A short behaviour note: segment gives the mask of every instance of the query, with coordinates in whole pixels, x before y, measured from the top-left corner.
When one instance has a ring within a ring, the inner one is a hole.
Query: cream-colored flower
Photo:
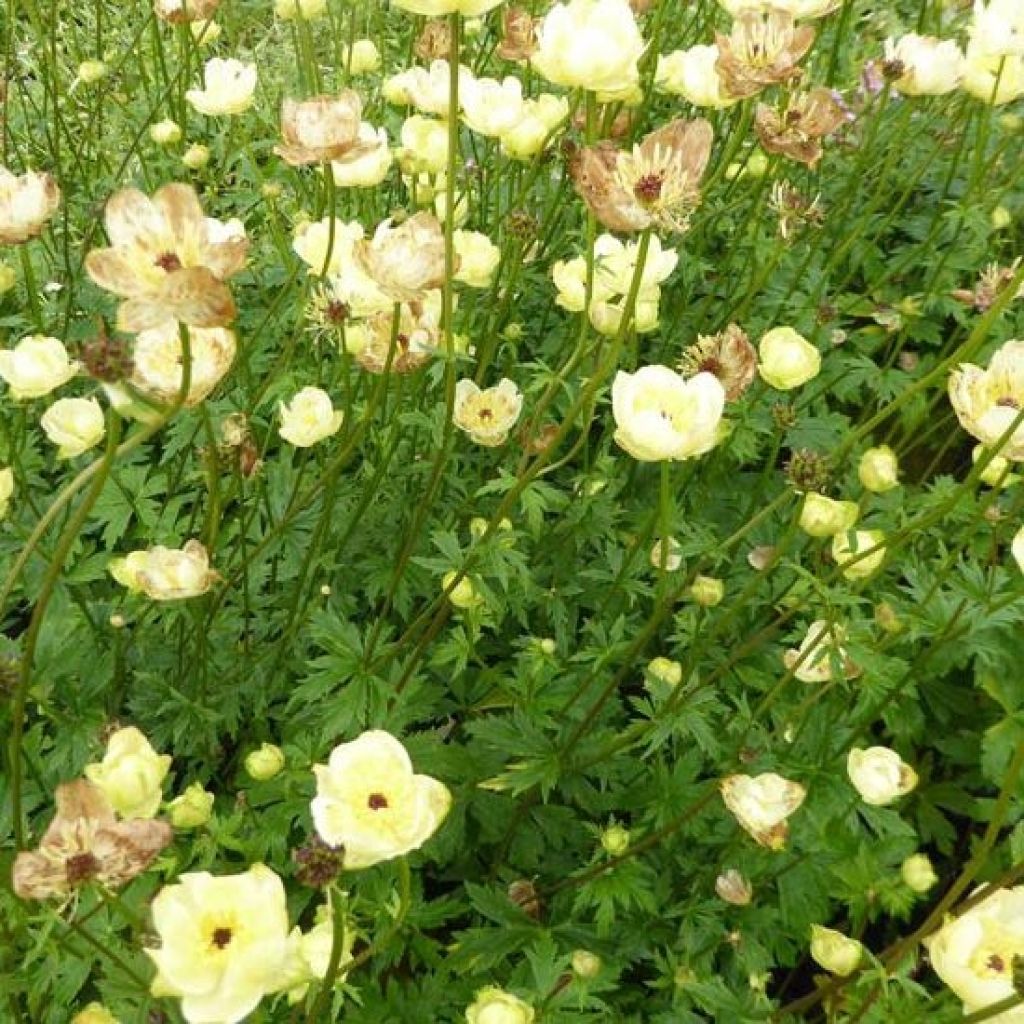
[[[816,492],[811,491],[805,494],[800,514],[799,525],[808,535],[819,538],[830,537],[841,531],[846,531],[852,528],[859,515],[859,505],[855,502],[835,500]]]
[[[330,217],[316,222],[304,221],[296,226],[293,233],[292,248],[314,274],[339,275],[354,263],[353,250],[356,242],[364,237],[364,229],[358,221],[344,222],[335,217],[332,231]],[[390,307],[390,300],[382,296],[382,300]]]
[[[250,777],[258,781],[266,781],[276,776],[285,767],[285,757],[283,751],[277,746],[264,741],[259,748],[250,752],[246,757],[244,763],[245,770]]]
[[[477,992],[474,1002],[466,1009],[466,1024],[533,1024],[536,1016],[535,1011],[531,1006],[516,996],[495,987],[487,987]]]
[[[372,730],[334,748],[326,765],[315,765],[313,769],[317,780],[317,794],[311,805],[314,823],[321,838],[331,845],[345,847],[344,866],[349,869],[365,868],[403,855],[422,846],[439,827],[451,805],[451,794],[442,783],[428,776],[415,774],[407,752],[397,739],[384,731]]]
[[[456,570],[446,572],[442,579],[442,588],[453,607],[463,610],[467,610],[478,607],[484,603],[484,598],[475,587],[471,578],[464,575],[456,582],[455,581],[459,574]]]
[[[364,272],[386,293],[396,301],[408,302],[420,298],[424,292],[443,286],[445,271],[444,233],[436,217],[422,211],[395,227],[389,219],[380,224],[371,240],[361,240],[354,246],[354,256]]]
[[[13,349],[0,350],[0,376],[9,386],[11,399],[19,400],[45,396],[71,379],[78,371],[80,363],[70,359],[63,343],[58,338],[39,335],[24,337]]]
[[[1014,485],[1021,480],[1021,475],[1010,471],[1012,466],[1011,462],[1001,455],[990,456],[979,478],[982,482],[989,486],[1004,489]],[[976,463],[984,457],[989,457],[985,445],[976,445],[972,450],[972,463]]]
[[[113,888],[123,885],[146,869],[172,838],[171,828],[164,822],[152,820],[118,821],[110,801],[102,788],[90,781],[81,779],[57,786],[56,813],[35,851],[20,851],[13,864],[12,881],[15,894],[24,899],[44,899],[68,896],[76,887],[94,880]]]
[[[615,442],[639,461],[681,460],[702,455],[713,448],[718,438],[718,429],[724,406],[724,388],[712,374],[701,373],[687,381],[669,367],[655,365],[643,367],[631,374],[619,370],[612,386],[613,413],[616,425]]]
[[[962,87],[965,91],[981,101],[995,105],[1002,105],[1015,101],[1024,95],[1024,56],[1017,55],[1001,56],[980,53],[969,42],[964,62]]]
[[[524,101],[519,119],[502,134],[500,139],[501,149],[504,154],[517,160],[528,160],[551,144],[560,126],[568,119],[569,107],[567,98],[544,93]]]
[[[403,171],[409,174],[439,174],[444,171],[447,165],[448,147],[448,131],[445,123],[433,118],[415,114],[405,119],[400,130],[401,148],[397,151]]]
[[[678,686],[682,679],[682,666],[679,662],[662,656],[657,656],[647,664],[647,672],[654,678],[672,687]]]
[[[209,19],[215,12],[221,0],[154,0],[154,13],[162,20],[172,23],[193,22]]]
[[[159,971],[152,985],[153,995],[180,997],[182,1014],[190,1024],[235,1024],[248,1016],[280,980],[290,951],[285,889],[278,875],[259,863],[240,875],[214,876],[206,872],[184,873],[176,884],[163,887],[152,902],[152,921],[162,944],[156,949],[145,949]]]
[[[66,398],[58,400],[48,407],[40,419],[40,425],[50,441],[58,446],[57,458],[63,459],[76,457],[98,444],[105,435],[105,417],[100,403],[94,398]]]
[[[194,109],[207,116],[236,115],[244,112],[252,106],[257,82],[256,64],[247,64],[232,58],[212,58],[205,63],[203,78],[203,87],[186,90],[185,98]]]
[[[71,1024],[121,1024],[118,1018],[102,1004],[97,1002],[91,1002],[71,1019]]]
[[[410,13],[430,17],[439,17],[450,14],[458,14],[468,18],[476,17],[489,11],[500,4],[503,0],[392,0],[394,6],[402,8]]]
[[[60,201],[60,191],[54,179],[47,173],[27,171],[19,177],[0,165],[0,244],[10,245],[24,242],[40,234],[45,224],[55,213]]]
[[[869,577],[880,568],[885,559],[884,532],[877,530],[860,530],[856,531],[841,531],[833,536],[831,551],[832,557],[842,569],[842,574],[849,579],[861,579]]]
[[[649,562],[654,568],[672,572],[678,571],[682,567],[683,561],[681,554],[682,548],[678,541],[671,537],[667,539],[666,549],[663,553],[662,546],[664,542],[660,539],[653,545],[649,555]],[[664,566],[661,564],[664,558]]]
[[[736,818],[741,827],[761,845],[776,850],[784,848],[788,834],[787,818],[800,807],[807,795],[804,786],[773,773],[763,773],[757,776],[733,775],[721,780],[720,789],[726,807]]]
[[[864,749],[852,748],[847,757],[847,771],[851,782],[866,804],[878,806],[887,805],[913,790],[919,781],[915,771],[901,759],[895,751],[883,746],[875,746]]]
[[[815,924],[811,928],[810,953],[815,962],[831,973],[844,977],[849,976],[860,964],[863,954],[863,945],[857,940],[849,937],[836,930]]]
[[[753,889],[748,879],[735,869],[728,869],[716,878],[715,887],[716,894],[724,901],[733,905],[740,906],[750,905],[753,894]]]
[[[282,144],[276,145],[273,151],[292,167],[341,159],[349,154],[360,155],[361,150],[359,138],[362,104],[360,97],[353,90],[345,90],[337,95],[320,95],[301,101],[285,98],[282,103],[281,120]]]
[[[378,128],[367,122],[361,122],[358,131],[358,143],[351,153],[343,159],[331,161],[331,172],[336,185],[344,187],[374,187],[380,184],[387,176],[394,161],[386,129],[382,127]]]
[[[217,21],[210,19],[191,20],[189,27],[192,37],[200,47],[210,46],[220,37],[222,30],[220,25]]]
[[[928,95],[943,95],[956,89],[961,82],[963,69],[963,54],[955,41],[910,33],[897,39],[887,38],[885,45],[885,60],[888,66],[899,72],[893,83],[895,89],[905,95],[915,96]]]
[[[843,0],[719,0],[720,5],[730,14],[736,16],[748,11],[767,12],[774,8],[788,13],[797,19],[811,19],[823,16],[838,8]]]
[[[388,79],[384,86],[385,99],[397,105],[414,105],[419,112],[448,120],[450,109],[450,66],[448,60],[439,58],[432,61],[428,68],[416,66],[401,72]],[[460,95],[471,87],[474,77],[470,69],[460,64],[458,71]]]
[[[276,16],[283,20],[313,20],[327,13],[328,5],[327,0],[274,0],[274,8]]]
[[[467,433],[478,444],[488,447],[496,447],[504,443],[521,412],[523,397],[513,381],[503,378],[497,386],[482,390],[471,379],[463,379],[457,382],[453,410],[453,421],[457,427]]]
[[[963,364],[950,375],[948,387],[950,400],[959,421],[967,431],[988,447],[995,447],[1012,426],[1017,423],[999,450],[999,454],[1012,461],[1024,461],[1024,340],[1011,340],[1004,343],[992,356],[986,369],[972,364]]]
[[[9,467],[0,468],[0,519],[3,519],[7,514],[12,496],[13,496],[15,488],[15,483],[13,469]]]
[[[694,579],[689,591],[691,596],[695,602],[703,607],[715,607],[724,599],[725,591],[724,582],[720,579],[699,574]]]
[[[148,819],[156,816],[162,797],[162,784],[171,764],[171,756],[157,754],[143,733],[135,726],[117,729],[109,738],[102,761],[88,764],[84,768],[85,777],[100,789],[115,811],[124,819]]]
[[[334,434],[340,429],[344,418],[343,412],[333,408],[330,396],[321,388],[308,386],[303,388],[294,396],[289,404],[279,403],[279,410],[281,418],[280,435],[287,441],[297,447],[309,447]]]
[[[926,854],[918,853],[907,858],[901,865],[901,876],[905,884],[916,893],[923,894],[930,890],[939,880],[930,859]]]
[[[971,46],[980,53],[990,56],[1008,56],[1024,54],[1024,9],[1017,0],[975,0],[968,30]]]
[[[197,170],[206,166],[210,158],[210,151],[207,146],[200,144],[192,144],[182,156],[182,161],[183,165],[192,170]]]
[[[875,493],[883,493],[898,486],[899,463],[895,453],[887,444],[867,449],[863,454],[858,465],[858,476],[865,489]]]
[[[644,42],[628,0],[569,0],[553,5],[537,27],[537,47],[530,59],[533,68],[550,82],[566,87],[595,91],[601,99],[623,99],[634,91],[639,81],[638,63],[644,51]]]
[[[845,630],[823,619],[813,621],[798,649],[789,649],[783,656],[784,665],[801,681],[810,683],[827,682],[833,678],[832,664],[834,659],[841,667],[843,678],[851,679],[860,674],[860,670],[850,659],[842,643],[845,638]]]
[[[455,252],[458,258],[458,270],[454,279],[473,288],[486,288],[490,286],[501,258],[501,250],[485,235],[479,232],[463,230],[455,230],[454,235]]]
[[[598,955],[583,949],[575,949],[571,956],[571,966],[574,976],[584,980],[592,980],[598,977],[603,967],[603,961]]]
[[[798,387],[817,376],[821,367],[821,356],[816,348],[791,327],[777,327],[767,332],[762,338],[758,347],[760,360],[758,368],[761,377],[771,386],[779,390],[790,390]]]
[[[295,927],[289,936],[289,953],[282,975],[274,985],[274,992],[284,992],[289,1004],[299,1003],[305,996],[311,983],[325,978],[329,967],[334,937],[334,929],[329,905],[325,904],[317,909],[316,922],[310,930],[304,933]],[[353,922],[348,921],[342,939],[340,962],[341,970],[336,978],[339,982],[345,978],[344,966],[352,960],[352,950],[358,933]]]
[[[351,47],[344,43],[340,53],[340,65],[353,75],[366,74],[378,70],[381,65],[382,59],[379,50],[373,40],[366,38],[355,40]]]
[[[237,219],[225,222],[205,217],[196,192],[190,185],[170,184],[158,189],[151,199],[135,189],[121,189],[106,203],[105,224],[112,247],[90,251],[84,265],[93,282],[123,299],[118,312],[118,328],[135,333],[176,320],[197,328],[224,326],[235,317],[235,305],[225,282],[244,267],[248,243],[243,225]]]
[[[1014,961],[1024,956],[1024,885],[1008,889],[998,888],[980,902],[957,917],[948,917],[940,930],[924,940],[932,967],[942,980],[963,1002],[964,1014],[979,1012],[1015,995]],[[1018,1008],[990,1018],[989,1024],[1018,1024],[1024,1017]]]
[[[183,133],[180,125],[172,119],[163,119],[150,125],[149,130],[149,135],[153,142],[159,145],[166,146],[174,145],[181,140]]]
[[[181,550],[159,546],[135,551],[124,557],[112,560],[108,568],[115,580],[133,592],[144,592],[150,599],[160,601],[186,599],[204,594],[219,577],[210,567],[207,551],[199,541],[193,539],[187,542]]]
[[[514,127],[522,118],[524,106],[522,84],[518,78],[509,76],[502,81],[487,78],[473,79],[460,94],[464,122],[474,131],[488,137],[500,137]]]
[[[717,66],[719,50],[716,44],[694,46],[659,56],[655,76],[655,86],[658,90],[680,97],[697,106],[721,109],[737,103],[741,98],[727,93]]]
[[[210,819],[214,802],[214,794],[208,791],[199,783],[192,783],[184,792],[169,803],[168,814],[173,827],[180,830],[196,829],[206,824]]]

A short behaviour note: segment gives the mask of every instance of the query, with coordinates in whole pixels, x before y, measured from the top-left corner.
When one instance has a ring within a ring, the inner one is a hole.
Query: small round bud
[[[724,599],[724,582],[720,579],[702,575],[697,575],[689,591],[695,602],[704,607],[712,607],[717,605]]]
[[[320,587],[320,592],[321,596],[325,597],[329,597],[332,593],[332,589],[330,585],[325,584]]]
[[[541,639],[538,646],[545,655],[551,656],[555,654],[557,650],[557,646],[554,639],[545,637]]]
[[[277,746],[264,741],[258,749],[251,752],[245,757],[244,766],[247,774],[256,781],[266,781],[276,776],[285,767],[285,757],[282,750]]]
[[[121,629],[125,627],[126,623],[124,616],[118,613],[114,613],[109,618],[109,625],[115,629]]]
[[[459,574],[454,570],[445,574],[442,580],[442,590],[447,591],[451,588],[447,595],[452,605],[459,609],[468,610],[481,604],[483,599],[476,590],[470,578],[464,575],[452,589],[452,583]]]
[[[179,796],[170,802],[168,809],[170,821],[174,828],[184,830],[196,829],[206,824],[211,817],[215,794],[206,791],[200,783],[193,783]]]
[[[178,142],[182,137],[182,131],[179,125],[171,119],[165,119],[150,126],[149,133],[152,141],[160,145],[170,145]]]
[[[668,571],[678,571],[683,563],[681,555],[681,546],[675,539],[670,537],[667,541],[667,551],[663,555],[662,540],[657,541],[652,548],[650,554],[650,563],[654,568],[661,569],[664,558],[664,568]]]
[[[519,323],[510,323],[505,328],[503,333],[506,338],[511,341],[517,341],[521,339],[524,333],[522,325]]]
[[[87,85],[97,82],[106,76],[108,70],[107,66],[104,62],[97,60],[88,60],[81,63],[78,68],[77,75],[78,80]]]
[[[72,1018],[71,1024],[121,1024],[109,1009],[98,1002],[92,1002]]]
[[[752,888],[748,880],[736,869],[728,869],[716,878],[715,890],[720,899],[728,903],[739,906],[744,906],[749,904],[752,898]]]
[[[617,857],[623,855],[628,849],[630,842],[630,833],[626,828],[618,824],[612,824],[601,833],[600,841],[603,848],[610,856]]]
[[[811,926],[810,954],[814,961],[829,972],[844,977],[853,973],[860,963],[863,953],[863,947],[859,941],[844,935],[839,931],[815,924]]]
[[[902,631],[903,625],[899,617],[891,605],[887,602],[882,601],[876,606],[874,612],[874,617],[877,624],[886,632],[892,634],[896,634]]]
[[[601,958],[590,951],[579,949],[573,952],[571,958],[571,964],[574,974],[581,979],[590,980],[598,976],[603,966]]]
[[[861,482],[867,490],[877,493],[883,493],[898,486],[898,475],[899,469],[897,456],[889,446],[883,445],[867,449],[862,456],[858,466],[858,475]]]
[[[210,152],[207,146],[200,144],[191,144],[182,157],[182,163],[188,168],[194,170],[200,169],[206,165],[210,158]]]
[[[760,178],[764,176],[768,169],[769,163],[767,155],[763,152],[759,150],[751,155],[747,163],[747,172],[749,176],[756,178]]]
[[[938,877],[929,858],[926,854],[919,853],[911,856],[904,861],[901,867],[901,876],[906,885],[916,893],[923,894],[932,888],[938,881]]]
[[[1001,205],[994,208],[990,215],[990,222],[993,229],[999,231],[1009,226],[1012,222],[1012,216],[1009,210],[1004,206]]]
[[[279,198],[283,193],[283,188],[281,184],[276,182],[265,182],[261,188],[261,193],[264,198],[271,201]]]
[[[682,679],[682,667],[680,663],[665,657],[660,656],[650,660],[646,670],[656,679],[672,687],[678,686]]]

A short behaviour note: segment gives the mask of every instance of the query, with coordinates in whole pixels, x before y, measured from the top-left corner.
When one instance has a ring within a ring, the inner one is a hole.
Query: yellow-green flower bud
[[[862,456],[858,466],[858,475],[862,484],[866,489],[875,493],[883,493],[898,486],[898,475],[899,469],[897,456],[889,446],[883,445],[866,450]]]
[[[264,741],[259,748],[249,753],[245,758],[244,765],[247,774],[256,781],[267,781],[276,776],[285,767],[285,757],[283,752],[278,746]]]
[[[199,828],[207,823],[211,816],[215,795],[205,790],[201,784],[193,783],[182,794],[170,802],[168,808],[170,821],[174,828],[184,830]]]
[[[191,144],[182,157],[182,163],[188,168],[194,170],[200,169],[206,165],[210,158],[210,151],[205,145],[199,144]]]
[[[670,686],[677,686],[682,680],[682,667],[680,663],[662,656],[657,656],[648,663],[647,670],[653,677]]]
[[[182,137],[182,131],[179,125],[171,119],[165,119],[150,126],[149,133],[152,141],[160,145],[170,145],[178,142]]]
[[[92,84],[102,79],[106,75],[108,70],[107,66],[104,62],[97,60],[86,60],[79,65],[77,73],[78,80],[84,84]]]
[[[602,961],[600,957],[593,953],[586,950],[579,949],[572,952],[571,964],[574,974],[581,979],[590,980],[598,976],[602,968]]]
[[[615,857],[623,855],[628,849],[630,842],[630,833],[626,828],[618,824],[612,824],[602,832],[600,839],[603,849],[610,855]]]
[[[690,594],[699,605],[706,607],[712,607],[717,605],[724,599],[724,582],[720,579],[702,575],[696,576],[690,589]]]
[[[901,875],[906,885],[916,893],[924,894],[937,883],[938,877],[928,856],[920,853],[908,857],[901,866]]]
[[[811,925],[810,954],[815,961],[826,970],[834,974],[845,977],[853,973],[861,961],[863,950],[861,943],[833,929],[818,925]]]

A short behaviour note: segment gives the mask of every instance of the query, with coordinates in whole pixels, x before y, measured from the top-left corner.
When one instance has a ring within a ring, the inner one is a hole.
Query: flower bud
[[[880,568],[885,558],[884,533],[878,529],[837,533],[833,538],[831,552],[833,558],[842,569],[843,576],[850,579],[867,578]]]
[[[990,222],[993,229],[997,231],[1001,230],[1009,226],[1012,222],[1012,216],[1009,210],[1004,206],[1001,205],[994,208],[990,215]]]
[[[597,977],[603,967],[601,958],[588,950],[577,949],[572,953],[571,964],[574,974],[581,979],[590,980]]]
[[[210,158],[210,152],[207,146],[200,144],[191,144],[182,157],[182,163],[188,168],[194,170],[200,169],[206,165]]]
[[[95,398],[67,398],[57,400],[46,411],[40,419],[40,425],[50,440],[58,446],[57,458],[64,459],[76,457],[98,444],[105,436],[105,421],[102,408]]]
[[[816,348],[791,327],[778,327],[767,332],[760,341],[758,348],[760,359],[758,369],[761,376],[770,386],[779,390],[790,390],[800,386],[817,376],[821,368],[821,356]]]
[[[86,764],[84,771],[85,776],[102,790],[115,811],[124,819],[149,819],[156,815],[162,796],[162,782],[169,769],[171,758],[166,755],[158,755],[140,730],[133,726],[115,731],[108,740],[105,755],[101,762]]]
[[[754,178],[761,178],[767,173],[769,162],[767,155],[762,150],[757,150],[748,158],[747,165],[747,174]]]
[[[681,546],[675,539],[670,537],[667,541],[667,551],[663,555],[662,540],[657,541],[653,546],[650,553],[650,564],[657,569],[662,569],[662,559],[664,558],[664,569],[672,572],[677,571],[682,567]]]
[[[516,996],[494,987],[489,987],[478,991],[475,1000],[466,1010],[466,1024],[533,1024],[536,1015],[534,1009]]]
[[[874,616],[876,623],[886,632],[892,634],[897,634],[903,630],[903,624],[893,607],[887,602],[882,601],[875,607]]]
[[[858,475],[862,484],[867,490],[877,493],[883,493],[897,486],[899,466],[896,455],[889,446],[884,445],[868,449],[862,456],[858,466]]]
[[[119,1020],[108,1009],[98,1002],[92,1002],[72,1018],[71,1024],[120,1024]]]
[[[261,188],[261,193],[264,198],[271,201],[280,198],[283,193],[283,188],[281,184],[277,182],[266,182]]]
[[[476,590],[469,576],[463,576],[447,596],[453,606],[460,609],[467,610],[478,606],[483,602],[483,598]],[[449,571],[442,579],[442,587],[446,592],[459,574],[455,571]]]
[[[282,438],[297,447],[309,447],[337,433],[343,423],[344,413],[333,408],[330,396],[322,389],[315,387],[303,387],[288,404],[279,403],[279,411],[281,418],[280,434]]]
[[[618,824],[612,824],[601,833],[600,841],[603,848],[610,856],[617,857],[623,855],[628,849],[630,842],[630,833],[626,828]]]
[[[170,145],[178,142],[182,137],[182,131],[179,125],[171,119],[165,119],[151,125],[149,130],[150,138],[159,145]]]
[[[690,593],[695,602],[704,607],[712,607],[717,605],[724,599],[724,582],[720,579],[702,575],[697,575],[690,588]]]
[[[274,7],[276,16],[283,20],[311,20],[321,16],[326,13],[328,5],[326,0],[275,0]]]
[[[244,760],[244,766],[247,773],[251,778],[257,781],[267,781],[276,776],[285,767],[285,756],[278,746],[264,741],[259,748],[249,753]]]
[[[341,56],[341,66],[349,71],[353,75],[358,75],[378,70],[381,65],[381,55],[375,43],[370,39],[363,38],[355,41],[350,50],[347,45],[342,47]]]
[[[798,525],[810,536],[819,538],[830,537],[852,528],[859,515],[859,508],[856,502],[834,500],[815,492],[808,492],[805,496]]]
[[[660,656],[650,660],[646,670],[656,679],[672,687],[678,686],[682,679],[682,667],[680,663],[665,657]]]
[[[919,853],[908,857],[901,866],[901,876],[906,885],[916,893],[924,894],[937,883],[938,877],[929,858],[926,854]]]
[[[749,904],[752,898],[752,888],[748,880],[736,869],[728,869],[717,877],[715,884],[715,890],[720,899],[728,903],[739,906],[744,906]]]
[[[13,267],[6,263],[0,261],[0,296],[15,287],[17,280],[17,274]]]
[[[211,816],[214,799],[214,794],[205,790],[200,783],[194,783],[168,805],[169,818],[173,827],[180,830],[196,829],[206,824]]]
[[[539,641],[539,648],[545,655],[550,656],[554,655],[558,649],[554,639],[545,637]]]
[[[835,930],[815,924],[811,926],[810,955],[819,965],[831,973],[844,977],[850,975],[858,967],[864,950],[860,942]]]
[[[1016,483],[1020,478],[1019,474],[1010,472],[1011,463],[1003,455],[995,455],[986,465],[980,476],[981,481],[988,486],[1004,489]],[[987,451],[984,445],[976,445],[972,452],[972,463],[976,463]]]
[[[331,596],[332,592],[331,586],[327,584],[323,584],[320,588],[320,592],[321,596],[326,597]]]
[[[11,399],[19,400],[43,397],[73,378],[80,368],[80,363],[70,359],[63,343],[55,337],[34,335],[23,338],[14,348],[0,350],[0,377],[8,384]]]
[[[108,70],[107,66],[104,62],[97,60],[88,60],[81,63],[78,68],[77,75],[78,80],[85,84],[93,84],[106,76]]]
[[[866,804],[877,806],[887,805],[913,790],[919,781],[915,771],[903,761],[895,751],[882,746],[874,746],[866,749],[854,748],[848,753],[847,770],[851,782]]]

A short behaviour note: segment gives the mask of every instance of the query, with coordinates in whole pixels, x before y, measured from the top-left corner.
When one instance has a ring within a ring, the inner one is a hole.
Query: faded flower
[[[109,570],[114,579],[132,592],[144,592],[150,599],[159,601],[187,599],[205,594],[219,577],[210,567],[208,553],[200,541],[188,540],[181,550],[158,546],[133,552],[110,563]]]
[[[962,364],[950,374],[948,386],[950,401],[962,427],[988,447],[999,447],[999,454],[1012,461],[1024,461],[1024,340],[1008,340],[994,353],[985,369],[973,364]]]
[[[775,109],[759,103],[755,115],[755,127],[762,146],[769,153],[783,155],[813,168],[822,156],[823,150],[821,140],[838,129],[846,119],[846,114],[827,88],[816,88],[809,92],[793,94],[783,109]]]
[[[354,248],[355,259],[362,269],[379,287],[396,301],[409,302],[420,298],[426,290],[441,288],[445,278],[445,254],[443,229],[435,216],[427,212],[419,212],[396,227],[389,219],[379,225],[372,239],[358,241]]]
[[[860,669],[849,657],[842,643],[845,639],[845,630],[841,627],[823,619],[813,621],[798,648],[787,650],[783,657],[784,666],[801,682],[815,683],[832,681],[833,675],[833,661],[839,666],[844,679],[852,679],[860,674]]]
[[[496,51],[498,56],[507,60],[520,62],[528,60],[537,49],[536,34],[536,21],[526,8],[515,6],[509,6],[502,13],[502,37]]]
[[[959,289],[953,291],[952,296],[962,302],[972,305],[980,312],[987,311],[998,298],[1001,292],[1011,284],[1020,269],[1022,258],[1018,256],[1008,267],[1002,267],[995,263],[989,264],[981,274],[973,290]],[[1015,300],[1024,298],[1024,282],[1021,282],[1013,298]]]
[[[345,90],[336,96],[320,95],[301,101],[285,98],[282,103],[281,116],[282,143],[274,147],[274,152],[292,167],[337,160],[347,156],[358,156],[362,147],[359,136],[362,104],[359,95],[351,90]]]
[[[475,443],[488,447],[495,447],[504,443],[518,418],[522,407],[523,397],[513,381],[503,378],[497,386],[482,390],[471,379],[464,379],[457,382],[453,412],[453,420],[456,426],[468,434]]]
[[[0,165],[0,244],[12,245],[24,242],[40,234],[45,224],[55,213],[60,201],[60,191],[53,177],[46,173],[27,171],[19,177]]]
[[[806,791],[803,786],[773,773],[764,773],[758,776],[732,775],[722,780],[720,788],[724,803],[740,825],[761,845],[777,851],[784,848],[788,835],[788,824],[786,819],[798,809],[805,799]]]
[[[716,66],[727,95],[743,98],[755,95],[771,85],[787,83],[800,77],[801,71],[798,65],[813,43],[816,34],[812,26],[795,24],[793,15],[777,8],[771,8],[765,12],[747,10],[737,14],[730,35],[716,34],[716,42],[719,54]]]
[[[409,373],[423,367],[436,352],[440,341],[441,295],[438,290],[425,293],[424,300],[401,304],[396,325],[394,311],[375,314],[362,323],[354,325],[345,331],[345,345],[363,368],[372,373]]]
[[[679,365],[680,372],[688,378],[704,371],[718,378],[724,389],[726,401],[735,401],[743,395],[757,375],[757,352],[751,344],[745,331],[736,324],[729,324],[723,331],[710,335],[699,335],[697,342],[685,350]]]

